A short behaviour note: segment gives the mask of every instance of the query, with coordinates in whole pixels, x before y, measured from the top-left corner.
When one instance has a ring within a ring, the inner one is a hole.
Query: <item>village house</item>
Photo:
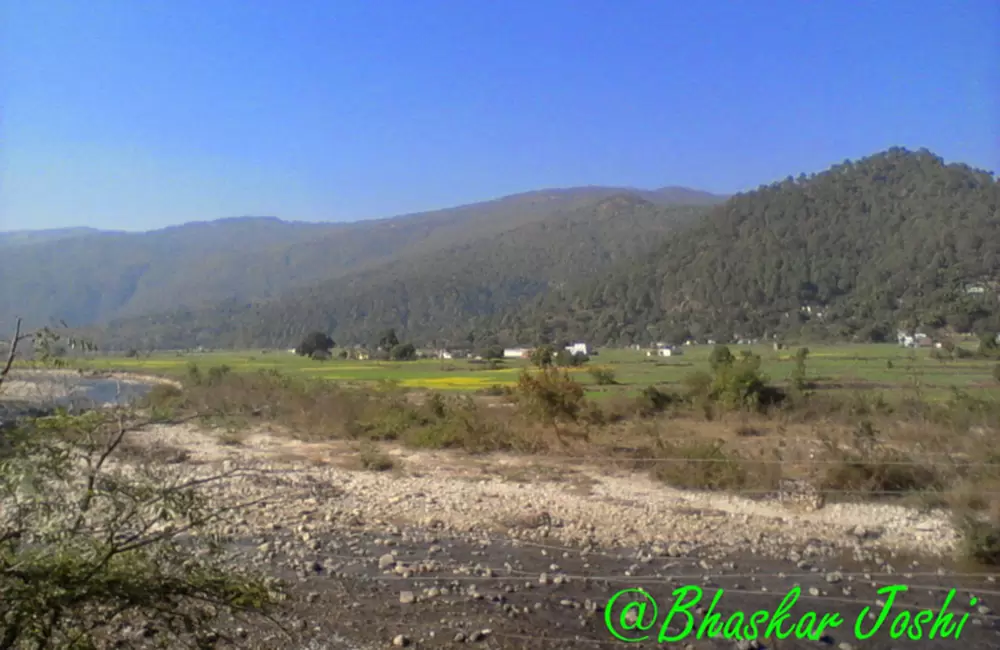
[[[577,355],[575,354],[589,355],[587,343],[578,342],[569,345],[564,348],[572,354]]]
[[[646,353],[647,357],[657,356],[662,357],[680,356],[683,352],[680,348],[662,344],[657,344],[657,347],[652,350],[648,350]]]
[[[504,349],[504,358],[508,358],[512,359],[519,358],[528,358],[532,349],[526,348],[522,348],[508,348]]]
[[[918,332],[911,335],[903,330],[897,330],[897,342],[901,347],[912,348],[917,348],[934,347],[935,343],[931,337],[925,333]]]

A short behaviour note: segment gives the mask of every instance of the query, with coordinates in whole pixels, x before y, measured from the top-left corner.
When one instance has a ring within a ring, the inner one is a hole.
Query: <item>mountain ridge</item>
[[[298,287],[304,287],[403,258],[422,255],[549,218],[558,211],[586,204],[598,197],[622,191],[617,188],[592,187],[529,192],[478,203],[384,219],[327,223],[284,221],[276,217],[232,217],[210,221],[195,221],[145,232],[101,231],[94,229],[57,229],[9,239],[0,263],[0,328],[10,328],[15,317],[23,317],[27,326],[42,326],[63,320],[76,328],[176,307],[192,307],[233,298],[245,301],[272,298]]]

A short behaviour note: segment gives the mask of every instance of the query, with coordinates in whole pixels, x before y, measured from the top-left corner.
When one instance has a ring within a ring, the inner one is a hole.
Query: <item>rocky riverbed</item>
[[[858,639],[854,624],[866,605],[877,615],[888,595],[876,592],[887,585],[904,584],[909,589],[895,599],[916,616],[915,608],[939,609],[952,588],[956,621],[967,612],[960,641],[968,648],[998,647],[1000,637],[991,606],[998,597],[994,575],[957,568],[950,559],[959,539],[945,512],[922,512],[895,505],[833,504],[814,512],[793,512],[773,501],[673,490],[641,477],[587,466],[514,457],[392,451],[396,468],[387,472],[358,471],[356,450],[343,443],[304,444],[277,431],[211,432],[187,425],[157,425],[136,435],[146,454],[171,455],[179,471],[193,476],[239,467],[242,473],[213,491],[218,503],[258,502],[220,530],[231,541],[237,560],[293,582],[291,642],[267,627],[244,631],[246,647],[356,648],[413,647],[570,648],[623,645],[608,628],[605,608],[619,590],[644,588],[659,604],[659,619],[649,631],[631,630],[623,596],[617,600],[610,617],[619,634],[633,638],[647,634],[655,641],[676,589],[693,584],[703,590],[693,633],[676,642],[678,648],[894,648],[906,643],[922,648],[955,647],[955,639],[927,639],[928,625],[921,640],[893,639],[888,630],[898,608],[872,639]],[[777,609],[783,597],[797,585],[802,592],[788,619],[793,624],[808,611],[841,616],[843,624],[811,639],[747,640],[696,638],[697,629],[718,588],[725,591],[714,611],[728,615]],[[679,617],[665,633],[681,637],[685,621]],[[863,632],[875,623],[862,615]]]

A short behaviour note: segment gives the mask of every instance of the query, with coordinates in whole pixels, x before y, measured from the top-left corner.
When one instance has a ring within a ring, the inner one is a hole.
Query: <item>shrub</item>
[[[566,372],[552,368],[545,368],[534,374],[524,371],[520,374],[516,391],[518,400],[526,412],[541,419],[547,423],[555,425],[559,420],[575,420],[580,411],[584,398],[584,391],[582,386],[570,378]]]
[[[798,349],[795,355],[795,364],[791,376],[792,386],[799,391],[805,390],[808,386],[806,368],[806,362],[809,352],[808,348],[804,347]]]
[[[767,385],[767,378],[760,373],[761,358],[757,355],[746,354],[738,360],[718,367],[712,381],[711,392],[713,400],[728,408],[738,409],[743,408],[759,409],[780,403],[784,397],[782,391]]]
[[[643,417],[649,417],[662,412],[673,404],[677,403],[680,400],[674,395],[664,392],[653,386],[649,386],[642,391],[640,395],[636,398],[636,404],[639,415]]]
[[[685,444],[664,443],[660,444],[654,457],[663,460],[656,463],[652,473],[655,477],[671,486],[688,489],[715,490],[737,490],[745,487],[750,479],[750,474],[741,459],[726,452],[721,442],[699,441]]]
[[[970,359],[976,357],[975,353],[964,348],[960,346],[956,346],[953,352],[954,358],[959,359]]]
[[[145,397],[146,403],[151,406],[162,406],[175,405],[180,402],[183,396],[183,392],[178,388],[172,384],[161,383],[152,387]]]
[[[978,350],[980,356],[987,357],[995,357],[1000,355],[1000,343],[998,343],[998,334],[993,332],[985,332],[980,335],[980,340]]]
[[[206,381],[208,385],[219,385],[227,375],[231,372],[231,368],[223,363],[222,365],[209,368],[207,375]]]
[[[821,480],[822,489],[876,496],[902,495],[903,493],[939,489],[942,485],[942,480],[932,465],[923,465],[899,450],[883,447],[879,439],[879,433],[868,420],[862,420],[854,431],[853,448],[846,450],[828,441],[824,457],[827,463],[825,472]]]
[[[387,471],[395,468],[396,464],[395,460],[390,456],[381,451],[375,444],[366,440],[361,446],[359,450],[359,462],[364,469],[375,471]]]
[[[548,345],[543,345],[537,347],[530,352],[529,359],[531,364],[541,368],[545,368],[553,365],[555,355],[552,346]]]
[[[0,460],[0,589],[0,617],[4,648],[104,648],[109,637],[114,638],[124,623],[146,631],[151,646],[208,648],[217,646],[214,628],[219,616],[262,613],[276,604],[279,596],[270,589],[266,580],[224,561],[219,548],[200,542],[197,533],[225,513],[213,509],[198,490],[199,479],[185,479],[159,462],[112,469],[111,461],[120,459],[126,435],[143,424],[126,419],[127,425],[121,427],[116,415],[91,412],[81,416],[57,416],[37,419],[5,434],[7,446]]]
[[[598,385],[616,385],[617,383],[614,371],[608,368],[595,367],[591,367],[588,372]]]
[[[962,541],[961,552],[964,558],[985,566],[995,566],[1000,565],[1000,522],[995,515],[985,518],[979,517],[970,513],[966,513],[957,517],[958,521],[958,528],[962,535]]]
[[[731,365],[734,361],[734,358],[731,352],[727,346],[720,344],[714,347],[710,355],[709,360],[710,366],[713,372],[717,372],[720,368]]]

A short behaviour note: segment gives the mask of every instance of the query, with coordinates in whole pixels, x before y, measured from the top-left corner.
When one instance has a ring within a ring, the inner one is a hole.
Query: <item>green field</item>
[[[395,382],[404,387],[453,391],[474,391],[497,385],[513,385],[526,362],[519,360],[507,361],[498,369],[464,360],[425,360],[399,362],[337,360],[315,361],[283,351],[254,351],[240,352],[183,353],[162,353],[140,358],[104,357],[86,360],[82,366],[97,370],[117,370],[177,376],[184,374],[189,363],[194,362],[204,369],[225,364],[236,372],[272,369],[293,375],[353,383]],[[926,397],[944,397],[955,387],[979,395],[999,392],[1000,386],[991,375],[995,361],[972,359],[942,361],[932,358],[930,349],[912,350],[889,344],[877,345],[811,345],[807,364],[808,376],[820,389],[839,391],[868,390],[885,392],[888,397],[918,390]],[[647,386],[680,383],[690,372],[707,369],[711,346],[685,347],[682,355],[668,358],[646,357],[644,352],[618,349],[602,349],[586,366],[568,371],[595,397],[633,393]],[[746,349],[761,355],[764,373],[777,383],[786,382],[792,370],[794,350],[775,351],[765,346],[729,346],[734,353]],[[594,366],[612,369],[618,382],[617,386],[598,386],[586,369]]]

